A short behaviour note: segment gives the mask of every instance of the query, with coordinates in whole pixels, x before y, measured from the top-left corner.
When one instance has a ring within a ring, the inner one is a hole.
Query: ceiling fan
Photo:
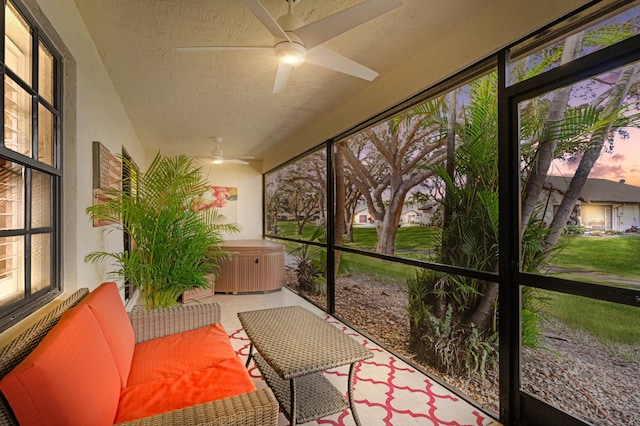
[[[222,141],[222,137],[216,136],[211,137],[216,146],[211,150],[210,155],[203,157],[198,158],[204,158],[212,161],[213,164],[233,163],[238,164],[246,165],[251,164],[244,160],[252,160],[256,158],[252,156],[224,156],[222,149],[220,148],[220,144]]]
[[[258,0],[241,0],[275,37],[274,46],[198,46],[177,48],[181,51],[224,51],[246,49],[273,49],[278,60],[278,64],[272,93],[277,93],[283,90],[294,67],[305,62],[370,81],[378,76],[377,72],[365,66],[325,48],[321,44],[347,31],[386,13],[402,5],[402,0],[368,0],[317,21],[305,25],[304,21],[298,16],[293,13],[292,5],[300,0],[285,0],[288,4],[288,13],[275,20]]]

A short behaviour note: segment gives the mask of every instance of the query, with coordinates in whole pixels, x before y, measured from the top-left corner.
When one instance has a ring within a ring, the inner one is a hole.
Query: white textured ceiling
[[[222,136],[225,155],[253,155],[259,159],[339,106],[342,102],[366,88],[369,82],[304,63],[294,70],[284,91],[272,95],[273,81],[277,64],[272,52],[254,51],[236,51],[187,53],[176,51],[176,47],[199,45],[264,45],[273,43],[273,37],[240,0],[75,0],[82,16],[143,145],[149,150],[205,156],[211,149],[210,135]],[[403,0],[404,6],[328,41],[324,46],[365,65],[384,75],[433,43],[490,4],[494,0]],[[301,0],[293,7],[296,13],[309,23],[361,2],[363,0]],[[285,14],[288,6],[285,0],[261,0],[269,13],[275,17]]]

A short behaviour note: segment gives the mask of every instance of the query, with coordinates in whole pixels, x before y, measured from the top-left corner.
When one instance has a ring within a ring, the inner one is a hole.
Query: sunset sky
[[[616,136],[614,143],[613,153],[603,152],[589,175],[590,178],[599,178],[611,180],[616,182],[624,179],[627,184],[638,186],[640,187],[640,129],[634,128],[626,128],[629,134],[629,138],[624,140]],[[555,161],[549,174],[555,175],[572,176],[580,161],[568,162],[561,162]]]

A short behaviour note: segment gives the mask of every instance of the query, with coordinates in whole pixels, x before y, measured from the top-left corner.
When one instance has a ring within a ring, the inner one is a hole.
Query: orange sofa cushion
[[[168,378],[181,376],[189,371],[200,370],[214,366],[224,361],[237,356],[231,345],[226,332],[221,324],[213,324],[204,327],[139,343],[135,347],[128,380],[128,386]]]
[[[188,372],[178,377],[166,378],[127,386],[121,393],[118,411],[115,422],[119,423],[179,409],[223,398],[250,392],[256,389],[245,369],[244,365],[238,357],[234,357],[221,362],[210,368]]]
[[[104,335],[110,349],[121,379],[121,387],[126,387],[135,345],[135,338],[132,326],[121,299],[116,283],[112,282],[107,282],[102,284],[86,296],[80,303],[89,306],[97,321]]]
[[[0,389],[7,399],[21,425],[109,425],[113,423],[117,410],[121,387],[120,377],[107,343],[95,318],[87,305],[80,305],[66,312],[55,327],[51,330],[34,350],[0,382]]]

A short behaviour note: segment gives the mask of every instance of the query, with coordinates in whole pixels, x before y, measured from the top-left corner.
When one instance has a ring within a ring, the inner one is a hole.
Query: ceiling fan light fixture
[[[306,49],[301,45],[295,42],[290,42],[286,41],[280,43],[275,46],[275,50],[276,56],[280,63],[292,66],[296,66],[301,64],[304,62],[306,55]]]

